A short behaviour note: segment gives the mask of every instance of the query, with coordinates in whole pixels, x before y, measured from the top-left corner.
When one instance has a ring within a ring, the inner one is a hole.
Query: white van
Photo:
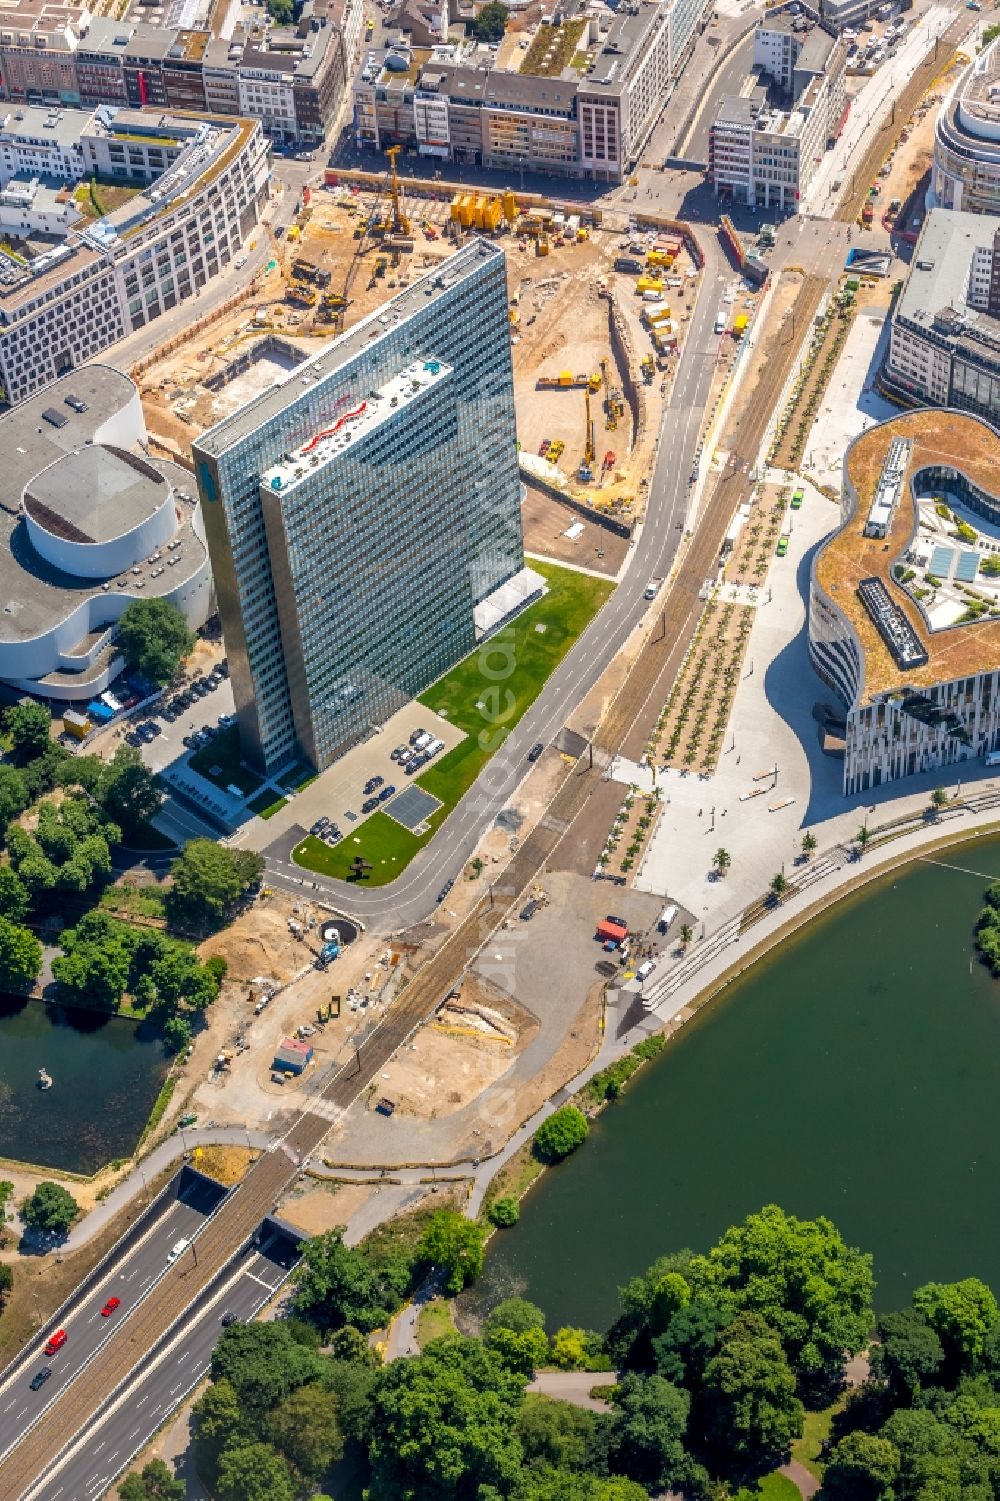
[[[678,907],[672,903],[666,907],[661,914],[658,923],[659,931],[664,934],[668,932],[678,913]]]
[[[656,967],[655,961],[648,959],[638,967],[636,974],[636,979],[643,982],[652,974]]]
[[[716,335],[720,335],[725,332],[727,324],[727,317],[725,309],[719,309],[716,316],[714,331]]]
[[[428,732],[423,732],[413,743],[413,749],[419,753],[428,748],[432,742],[433,738]]]
[[[444,747],[444,741],[439,739],[434,739],[427,747],[427,755],[433,756],[439,753]]]

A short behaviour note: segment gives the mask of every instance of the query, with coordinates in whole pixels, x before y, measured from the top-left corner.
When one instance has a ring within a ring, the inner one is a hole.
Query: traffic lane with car
[[[192,1238],[219,1201],[218,1193],[205,1183],[185,1191],[184,1199],[175,1199],[151,1227],[145,1236],[125,1253],[122,1259],[111,1264],[105,1276],[59,1316],[58,1326],[43,1328],[10,1369],[0,1388],[0,1454],[10,1448],[50,1401],[55,1399],[102,1343],[127,1322],[129,1311],[167,1265],[168,1252],[181,1236]],[[67,1338],[51,1356],[44,1353],[47,1342],[60,1329]],[[31,1382],[46,1368],[52,1373],[34,1392]],[[120,1304],[106,1317],[102,1310],[116,1297]]]
[[[161,1362],[137,1369],[136,1378],[125,1388],[124,1399],[114,1411],[105,1410],[92,1431],[81,1439],[79,1448],[33,1495],[33,1501],[69,1501],[98,1496],[159,1429],[186,1394],[209,1370],[213,1351],[227,1321],[250,1322],[281,1285],[291,1260],[284,1242],[270,1243],[260,1251],[247,1247],[217,1281],[226,1290],[208,1306],[203,1305],[181,1325],[180,1339]]]

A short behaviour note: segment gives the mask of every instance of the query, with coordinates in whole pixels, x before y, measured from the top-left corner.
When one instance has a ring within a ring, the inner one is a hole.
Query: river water
[[[0,994],[0,1156],[87,1174],[116,1158],[131,1155],[166,1075],[168,1065],[158,1030],[150,1025]],[[43,1092],[37,1086],[38,1070],[43,1067],[53,1076],[53,1087]]]
[[[730,1224],[772,1200],[800,1216],[828,1215],[850,1241],[874,1253],[879,1308],[899,1307],[923,1281],[978,1275],[1000,1288],[1000,984],[974,958],[972,938],[986,879],[1000,875],[1000,839],[965,843],[934,857],[964,870],[921,862],[856,894],[795,936],[703,1012],[596,1122],[583,1149],[544,1178],[523,1203],[520,1225],[495,1237],[487,1263],[488,1292],[521,1290],[548,1312],[550,1329],[565,1323],[603,1329],[616,1316],[618,1286],[660,1254],[685,1246],[704,1250]]]

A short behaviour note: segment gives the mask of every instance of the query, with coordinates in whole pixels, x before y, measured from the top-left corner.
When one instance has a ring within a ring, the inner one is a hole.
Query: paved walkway
[[[779,1467],[778,1473],[782,1474],[792,1482],[806,1501],[820,1490],[820,1481],[803,1465],[797,1459],[791,1459],[785,1464]]]
[[[247,1146],[257,1150],[265,1150],[275,1139],[272,1135],[237,1127],[186,1129],[167,1138],[122,1179],[112,1192],[72,1229],[60,1253],[67,1254],[87,1244],[124,1208],[134,1200],[147,1194],[149,1184],[164,1169],[179,1162],[181,1158],[198,1146],[225,1145]]]
[[[592,1388],[599,1386],[613,1386],[618,1378],[615,1372],[546,1371],[538,1372],[527,1388],[528,1392],[549,1396],[595,1412],[607,1412],[608,1404],[591,1396]]]

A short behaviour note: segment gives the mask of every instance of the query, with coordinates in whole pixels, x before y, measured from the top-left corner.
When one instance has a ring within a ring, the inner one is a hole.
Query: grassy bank
[[[414,780],[442,804],[429,818],[427,831],[419,836],[402,827],[386,812],[373,813],[357,831],[332,848],[311,835],[296,847],[291,858],[301,866],[343,880],[351,880],[351,863],[359,856],[373,868],[363,877],[367,885],[384,885],[395,879],[437,830],[541,692],[542,687],[612,591],[613,583],[536,561],[531,565],[547,579],[548,593],[421,695],[418,701],[465,732],[465,739]]]

